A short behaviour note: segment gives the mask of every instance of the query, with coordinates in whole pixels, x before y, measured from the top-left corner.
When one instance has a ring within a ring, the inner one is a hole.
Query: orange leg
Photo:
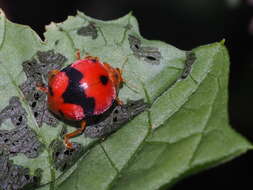
[[[87,56],[86,55],[85,59],[94,60],[95,61],[99,61],[99,58],[94,56],[89,56],[91,55]]]
[[[47,94],[48,92],[48,88],[42,85],[38,84],[36,87],[36,89],[43,92]]]
[[[58,73],[61,71],[58,70],[51,70],[50,72],[49,70],[48,77],[49,80]]]
[[[116,101],[118,105],[123,105],[125,103],[117,97],[116,97],[115,101]]]
[[[37,84],[36,87],[36,89],[43,92],[48,94],[48,88],[43,85],[45,84]],[[51,70],[50,72],[49,70],[48,77],[49,80],[58,73],[61,71],[58,70]]]
[[[70,142],[70,138],[72,138],[80,134],[85,130],[86,126],[86,121],[83,120],[81,123],[81,128],[80,128],[75,131],[71,133],[66,134],[64,137],[64,141],[65,147],[69,149],[73,149],[73,144],[74,143]]]
[[[76,59],[79,60],[81,59],[80,52],[79,48],[76,53]]]

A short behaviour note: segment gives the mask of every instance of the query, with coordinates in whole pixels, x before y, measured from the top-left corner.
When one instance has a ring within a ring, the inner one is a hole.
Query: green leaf
[[[30,174],[34,175],[38,168],[42,169],[41,184],[40,190],[67,189],[101,189],[146,189],[158,189],[170,186],[183,177],[232,159],[252,148],[250,143],[230,128],[228,120],[227,105],[228,96],[227,92],[229,60],[227,51],[222,42],[215,43],[199,47],[189,52],[180,50],[163,42],[147,40],[141,37],[136,19],[130,14],[113,21],[101,21],[86,16],[79,12],[75,17],[71,16],[62,23],[52,23],[46,27],[45,42],[41,41],[38,37],[29,27],[11,23],[2,13],[0,20],[0,111],[8,106],[10,98],[14,96],[19,97],[21,103],[27,114],[27,124],[34,132],[44,148],[36,158],[29,158],[25,154],[19,153],[9,158],[14,163],[30,169]],[[60,121],[55,128],[45,122],[39,123],[34,115],[33,110],[20,86],[27,81],[27,75],[24,71],[22,65],[26,60],[38,60],[38,52],[46,52],[50,50],[61,59],[64,67],[75,60],[75,53],[79,49],[82,55],[90,55],[99,57],[103,61],[123,69],[123,76],[127,83],[120,89],[119,96],[122,101],[143,99],[150,104],[150,109],[142,113],[129,122],[122,128],[102,142],[98,139],[93,139],[82,135],[72,140],[81,144],[87,152],[81,156],[73,166],[64,173],[54,168],[52,154],[52,141],[60,139],[60,134],[63,128],[67,127],[68,132],[75,129]],[[9,130],[13,128],[13,124],[6,119],[0,127],[0,132],[3,128]]]

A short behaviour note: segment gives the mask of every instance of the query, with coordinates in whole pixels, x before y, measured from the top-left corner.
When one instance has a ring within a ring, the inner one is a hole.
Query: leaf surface
[[[35,33],[28,27],[11,23],[2,14],[0,18],[0,111],[6,107],[11,97],[17,96],[27,113],[27,124],[34,132],[44,147],[43,151],[35,158],[28,158],[22,153],[9,158],[16,164],[30,169],[31,176],[39,168],[43,169],[40,190],[67,189],[87,189],[91,190],[126,189],[156,189],[168,187],[183,177],[229,160],[252,148],[249,142],[230,128],[228,119],[227,106],[228,96],[227,91],[229,68],[229,57],[223,42],[214,43],[196,48],[189,52],[180,50],[163,42],[147,40],[141,37],[136,19],[130,14],[113,21],[100,21],[86,16],[79,12],[75,17],[71,16],[61,24],[51,23],[46,29],[45,42],[41,41]],[[44,122],[40,126],[34,115],[32,108],[19,86],[27,80],[27,76],[23,69],[22,65],[26,60],[37,59],[38,52],[45,52],[51,50],[63,56],[65,61],[63,67],[74,61],[76,51],[80,49],[81,55],[90,55],[99,57],[103,61],[122,69],[126,83],[120,91],[119,96],[122,101],[143,99],[150,104],[150,109],[140,114],[122,128],[103,141],[86,137],[82,135],[72,140],[81,144],[87,152],[68,170],[63,173],[53,167],[51,143],[56,139],[60,139],[61,130],[66,127],[68,131],[74,131],[72,127],[60,120],[55,128]],[[6,119],[2,124],[0,129],[12,129],[13,125]]]

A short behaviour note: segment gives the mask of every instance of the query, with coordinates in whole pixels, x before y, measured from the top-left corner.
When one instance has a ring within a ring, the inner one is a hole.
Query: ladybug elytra
[[[39,89],[45,91],[48,96],[48,107],[50,111],[59,116],[69,120],[81,121],[81,127],[75,131],[64,136],[64,143],[67,148],[72,148],[73,146],[69,139],[78,135],[84,131],[86,127],[86,118],[92,116],[102,114],[111,107],[114,101],[118,102],[120,105],[122,103],[117,96],[119,89],[123,83],[122,71],[118,68],[114,68],[107,63],[103,63],[96,57],[88,56],[81,60],[79,54],[77,54],[78,60],[61,70],[53,70],[49,72],[48,84],[48,88],[39,87]]]

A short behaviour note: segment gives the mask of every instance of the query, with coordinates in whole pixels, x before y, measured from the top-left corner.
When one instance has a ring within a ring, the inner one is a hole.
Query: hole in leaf
[[[39,93],[35,92],[37,93],[34,93],[34,99],[37,100],[38,100],[40,96]]]
[[[38,112],[34,112],[34,117],[37,117],[38,116]]]
[[[23,118],[22,116],[19,116],[18,120],[21,122],[22,122]]]
[[[113,120],[113,122],[117,122],[117,117],[114,117]]]
[[[62,170],[65,170],[67,166],[67,163],[65,163],[62,168]]]
[[[36,102],[33,102],[31,106],[33,108],[37,107],[36,106]]]
[[[27,179],[25,180],[29,180],[30,178],[30,176],[29,175],[25,175],[23,176]]]
[[[70,155],[70,151],[68,150],[67,150],[63,153],[66,155]]]
[[[55,45],[58,45],[59,41],[60,40],[56,40],[55,43]]]
[[[147,56],[145,57],[151,61],[156,61],[157,59],[155,57],[149,56]]]
[[[58,157],[60,153],[58,150],[55,154],[56,157]]]

